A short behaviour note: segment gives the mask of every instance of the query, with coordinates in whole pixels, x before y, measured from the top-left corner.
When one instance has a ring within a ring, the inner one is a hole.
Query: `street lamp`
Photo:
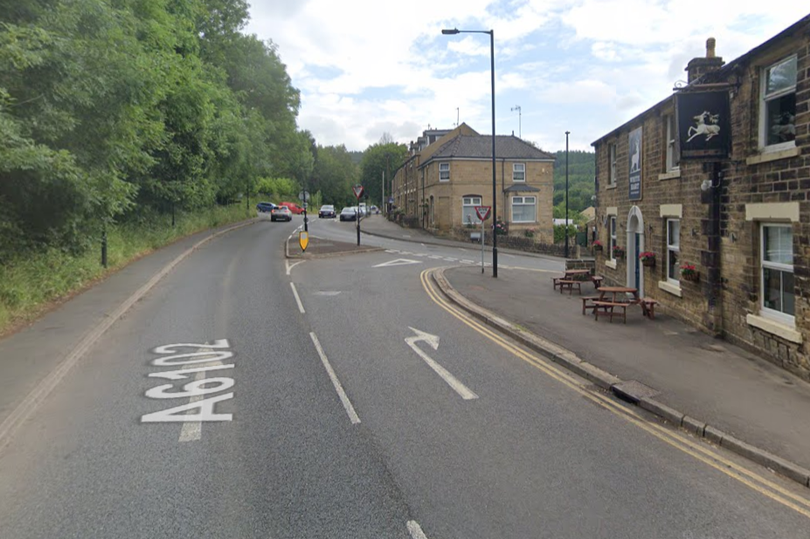
[[[496,154],[495,99],[495,76],[494,53],[494,30],[484,31],[472,30],[460,30],[456,28],[452,29],[442,29],[442,35],[453,35],[461,33],[480,33],[490,35],[491,53],[491,105],[492,127],[492,209],[493,223],[497,223]],[[492,264],[493,270],[493,277],[497,279],[497,228],[493,225],[493,232],[492,236],[493,246],[492,252],[493,258]]]
[[[569,137],[570,131],[565,132],[566,137],[565,172],[565,219],[564,223],[565,231],[564,237],[565,241],[564,255],[567,260],[569,253],[569,240],[568,235],[569,231],[568,226],[568,191],[569,187],[568,180],[569,174],[568,164],[569,142]]]

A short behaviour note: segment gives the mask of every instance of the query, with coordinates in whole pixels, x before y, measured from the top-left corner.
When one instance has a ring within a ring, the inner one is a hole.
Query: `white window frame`
[[[617,174],[616,170],[617,164],[616,153],[616,144],[612,143],[608,143],[608,186],[616,186],[617,180]]]
[[[512,181],[515,182],[525,183],[525,163],[513,163]]]
[[[675,286],[680,287],[680,272],[677,263],[680,259],[680,219],[676,218],[668,218],[666,221],[666,243],[667,241],[665,262],[666,266],[666,282]],[[678,233],[674,243],[670,242],[671,235],[671,229],[675,223],[677,223]],[[674,275],[670,275],[671,258],[675,252],[676,264],[674,270]]]
[[[537,196],[513,196],[511,200],[511,205],[512,223],[537,223]],[[533,207],[534,213],[534,219],[530,220],[519,220],[515,219],[515,214],[514,210],[515,206],[529,206]]]
[[[666,115],[666,142],[667,140],[666,152],[665,173],[678,171],[680,169],[679,164],[679,157],[677,153],[677,139],[678,135],[676,131],[675,121],[673,115]]]
[[[765,306],[766,289],[765,274],[766,269],[774,270],[786,273],[794,274],[794,265],[765,260],[765,241],[766,236],[765,231],[766,228],[781,228],[790,231],[792,240],[792,226],[786,223],[760,222],[760,240],[759,253],[760,269],[759,273],[760,287],[760,314],[765,317],[790,326],[795,328],[795,315],[791,315]],[[792,246],[791,241],[791,261],[793,257]],[[795,309],[795,294],[794,296],[794,311]]]
[[[470,224],[475,225],[480,224],[475,208],[475,206],[482,206],[482,196],[472,195],[462,197],[462,214],[461,216],[463,225],[468,225]],[[473,218],[469,222],[465,219],[466,215],[470,215]]]
[[[760,99],[759,106],[760,110],[759,119],[759,147],[764,151],[770,152],[775,151],[779,151],[796,147],[795,140],[772,144],[768,144],[768,132],[767,103],[772,100],[781,98],[792,93],[796,95],[796,80],[792,86],[773,93],[770,95],[766,95],[768,77],[769,71],[775,67],[791,60],[797,61],[797,55],[790,55],[762,69],[761,73],[760,88]],[[798,77],[798,65],[797,67],[797,79]]]
[[[609,259],[615,262],[614,252],[614,248],[617,244],[617,215],[610,215],[609,218],[608,228],[609,238]]]
[[[439,182],[450,182],[450,163],[439,163]]]

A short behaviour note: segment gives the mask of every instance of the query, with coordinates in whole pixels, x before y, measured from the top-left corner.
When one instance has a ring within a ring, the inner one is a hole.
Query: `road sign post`
[[[485,232],[484,223],[490,214],[491,208],[490,206],[475,206],[475,210],[477,216],[481,222],[482,229],[481,232],[481,271],[483,275],[484,269],[485,264],[484,259]],[[493,235],[495,232],[493,229]]]
[[[304,228],[305,232],[308,232],[308,220],[307,213],[309,194],[307,190],[302,190],[299,194],[299,198],[302,202],[304,219]]]
[[[299,232],[299,245],[302,250],[302,253],[305,252],[308,245],[309,240],[308,236],[308,232],[304,231],[300,231],[302,232]]]
[[[356,183],[352,188],[354,194],[358,202],[356,213],[356,221],[357,241],[357,245],[360,246],[360,218],[361,220],[359,202],[364,193],[364,189],[362,185]]]

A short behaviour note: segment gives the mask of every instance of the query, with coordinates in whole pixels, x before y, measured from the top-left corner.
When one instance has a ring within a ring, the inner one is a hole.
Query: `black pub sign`
[[[696,159],[728,159],[731,144],[729,95],[727,89],[722,91],[684,92],[676,95],[677,120],[681,160]]]

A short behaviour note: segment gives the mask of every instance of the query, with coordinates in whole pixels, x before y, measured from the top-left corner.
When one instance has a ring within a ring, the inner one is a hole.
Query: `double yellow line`
[[[724,457],[704,443],[697,442],[685,435],[649,421],[636,411],[584,386],[581,381],[568,372],[535,354],[523,349],[452,304],[438,291],[431,276],[441,268],[425,269],[420,276],[423,287],[432,300],[463,323],[517,357],[586,398],[673,447],[746,485],[754,490],[810,519],[810,499],[795,493],[764,477]]]

